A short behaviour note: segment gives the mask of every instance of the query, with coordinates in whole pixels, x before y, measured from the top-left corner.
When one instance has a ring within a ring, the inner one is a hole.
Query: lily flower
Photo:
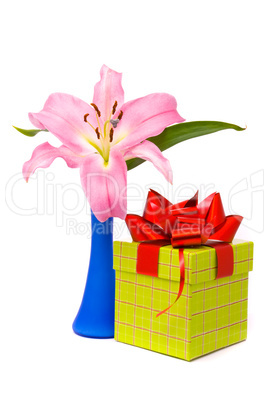
[[[23,165],[23,175],[27,181],[37,168],[49,167],[56,157],[62,157],[70,168],[80,168],[81,183],[92,210],[97,219],[102,222],[106,221],[109,217],[125,218],[127,209],[127,169],[126,160],[137,157],[150,161],[165,177],[172,184],[172,173],[170,164],[156,145],[146,139],[160,134],[168,125],[185,121],[176,110],[177,105],[174,97],[164,93],[156,93],[124,103],[124,93],[121,83],[122,74],[115,72],[104,65],[101,69],[101,80],[95,85],[93,101],[91,105],[71,95],[60,93],[55,93],[49,96],[42,110],[38,113],[29,113],[29,118],[33,125],[41,130],[47,130],[57,137],[63,145],[58,148],[53,147],[47,142],[36,147],[30,160]]]

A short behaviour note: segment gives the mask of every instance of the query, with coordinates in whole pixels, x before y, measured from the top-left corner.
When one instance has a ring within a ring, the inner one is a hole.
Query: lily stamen
[[[120,120],[122,119],[123,115],[123,111],[121,110],[119,114],[117,119]]]
[[[91,105],[95,110],[99,118],[100,116],[101,118],[101,113],[97,106],[93,103],[91,103]]]
[[[96,134],[97,134],[97,138],[100,139],[100,134],[98,126],[95,130]]]
[[[116,111],[116,109],[118,104],[116,100],[115,102],[112,109],[112,115],[114,115]]]
[[[110,139],[110,143],[111,142],[113,141],[113,137],[114,129],[112,128],[111,127],[109,135]]]
[[[96,129],[91,125],[87,119],[89,115],[89,113],[88,113],[84,115],[84,122],[88,123],[91,127],[91,129],[92,127],[94,131]]]
[[[99,129],[98,132],[98,136],[99,134],[98,140],[100,137],[101,134],[103,136],[101,127],[99,119],[101,117],[101,113],[96,104],[92,103],[91,102],[91,106],[95,109],[96,113],[96,117]],[[96,131],[95,128],[94,130]]]

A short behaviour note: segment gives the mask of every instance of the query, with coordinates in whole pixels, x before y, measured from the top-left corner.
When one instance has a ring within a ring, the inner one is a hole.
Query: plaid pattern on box
[[[216,350],[246,339],[247,333],[247,312],[248,272],[252,270],[253,254],[253,242],[234,241],[232,245],[234,252],[234,272],[233,276],[216,280],[216,251],[210,247],[190,248],[184,250],[185,274],[185,285],[180,299],[165,313],[156,318],[157,313],[169,306],[175,299],[178,293],[180,276],[178,251],[170,246],[162,247],[160,251],[158,268],[159,278],[136,274],[136,262],[138,243],[114,242],[114,268],[116,272],[115,329],[115,339],[119,341],[169,355],[184,359],[188,361]]]

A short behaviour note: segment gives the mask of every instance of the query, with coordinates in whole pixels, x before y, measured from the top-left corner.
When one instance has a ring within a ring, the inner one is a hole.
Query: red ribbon
[[[217,268],[218,266],[217,278],[229,276],[233,274],[233,250],[230,244],[243,218],[238,215],[225,216],[221,198],[219,193],[213,193],[198,204],[198,191],[191,199],[175,204],[173,204],[154,190],[150,190],[147,199],[143,216],[128,214],[125,219],[134,242],[140,242],[138,247],[137,266],[137,273],[147,275],[158,277],[158,267],[159,251],[162,246],[171,244],[175,248],[179,248],[180,280],[179,292],[176,299],[173,304],[158,314],[157,316],[167,311],[178,299],[183,291],[185,273],[183,247],[198,246],[203,244],[215,248],[217,256]]]

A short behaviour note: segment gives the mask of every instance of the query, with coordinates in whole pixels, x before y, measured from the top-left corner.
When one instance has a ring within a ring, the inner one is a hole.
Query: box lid
[[[217,273],[217,261],[215,248],[204,246],[193,248],[184,248],[185,277],[185,283],[195,284],[216,279]],[[136,273],[137,252],[139,242],[128,242],[114,241],[114,269],[125,271],[132,273]],[[159,278],[175,281],[180,281],[179,256],[178,249],[174,248],[170,245],[161,247],[159,254],[158,273]],[[253,242],[238,240],[234,240],[231,244],[234,254],[234,269],[233,276],[239,274],[245,273],[253,269]]]

